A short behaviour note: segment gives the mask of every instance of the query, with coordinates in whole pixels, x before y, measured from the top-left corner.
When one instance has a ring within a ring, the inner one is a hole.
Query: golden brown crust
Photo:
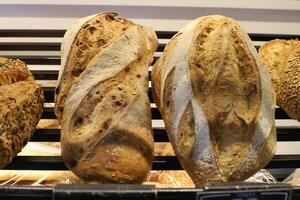
[[[300,81],[300,69],[300,41],[296,40],[273,40],[263,45],[259,50],[260,59],[265,66],[269,69],[272,79],[273,86],[275,91],[277,95],[277,105],[286,111],[290,117],[299,121],[300,121],[300,108],[299,104],[300,100],[300,91],[299,87]]]
[[[197,186],[201,186],[207,183],[214,183],[232,180],[243,180],[254,174],[257,170],[265,166],[274,154],[276,138],[274,127],[274,108],[271,84],[268,75],[261,67],[254,48],[249,38],[236,21],[230,18],[219,16],[207,16],[196,19],[173,37],[166,47],[164,52],[153,68],[151,76],[154,100],[162,114],[172,146],[183,167],[189,174]],[[262,156],[261,162],[257,156]]]
[[[1,122],[0,127],[0,168],[8,164],[26,144],[31,137],[40,118],[42,113],[44,98],[42,90],[38,84],[35,81],[32,75],[24,63],[19,60],[14,60],[1,57],[0,60],[0,119]]]
[[[56,115],[59,121],[61,121],[64,108],[64,104],[70,90],[72,86],[76,81],[80,75],[85,69],[92,58],[97,54],[102,51],[102,49],[117,38],[125,32],[128,28],[133,26],[133,23],[130,21],[120,17],[115,13],[101,13],[86,22],[77,34],[70,50],[67,60],[65,68],[62,75],[62,79],[56,89],[55,110]]]
[[[181,170],[176,170],[172,171],[168,170],[163,170],[165,171],[151,171],[146,180],[145,181],[149,183],[155,184],[157,187],[162,188],[194,188],[195,186],[193,182],[189,176],[185,171]]]
[[[214,150],[219,169],[224,175],[229,177],[240,165],[243,157],[247,154],[251,139],[255,131],[255,124],[258,119],[259,107],[261,103],[261,89],[258,65],[247,46],[240,29],[233,20],[225,18],[221,20],[208,18],[201,23],[197,28],[197,37],[194,44],[189,50],[190,74],[192,86],[194,92],[195,98],[199,102],[209,124],[210,130],[211,141],[214,145]]]
[[[56,107],[64,107],[62,119],[62,135],[61,139],[63,160],[72,171],[83,180],[114,183],[141,183],[151,169],[153,156],[153,141],[151,123],[151,113],[150,104],[147,93],[148,87],[148,66],[152,60],[153,54],[157,46],[157,40],[153,32],[144,27],[135,24],[125,19],[110,13],[103,13],[93,17],[80,28],[69,53],[59,86],[60,90],[57,98]],[[74,53],[74,45],[82,38],[89,42],[90,50],[81,49],[82,57]],[[91,37],[90,32],[86,30],[86,25],[97,22],[93,29],[93,34],[97,38]],[[75,76],[72,72],[80,61],[82,63],[80,73]],[[104,40],[105,45],[100,46],[94,45]],[[67,95],[66,100],[60,101],[62,95]],[[61,88],[69,88],[63,92]],[[71,73],[69,77],[65,74]]]

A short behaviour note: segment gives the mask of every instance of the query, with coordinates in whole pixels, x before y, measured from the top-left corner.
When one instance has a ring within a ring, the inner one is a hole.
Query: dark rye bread
[[[35,82],[34,78],[23,62],[19,60],[14,60],[0,57],[0,168],[1,168],[10,163],[12,160],[21,150],[27,143],[31,137],[40,118],[42,113],[44,99],[43,92],[40,86]]]
[[[153,140],[151,122],[151,113],[150,104],[147,93],[148,87],[148,66],[152,61],[153,55],[157,46],[157,39],[155,33],[150,29],[135,24],[123,18],[119,17],[114,13],[102,13],[82,19],[70,27],[64,37],[62,45],[62,66],[65,62],[60,71],[61,76],[56,97],[56,113],[60,119],[62,126],[61,139],[63,160],[70,169],[83,180],[107,183],[141,183],[151,169],[153,156]]]
[[[248,36],[235,20],[222,16],[205,16],[193,21],[171,39],[160,58],[153,67],[151,79],[152,83],[154,100],[163,116],[169,138],[176,154],[185,170],[189,173],[196,186],[236,180],[244,180],[254,174],[270,161],[275,151],[276,139],[274,114],[275,104],[275,97],[272,92],[271,82],[267,71],[260,64],[255,49]]]
[[[276,99],[277,105],[286,111],[290,117],[299,121],[300,121],[300,40],[274,40],[264,44],[259,50],[259,54],[262,64],[266,66],[269,69],[274,89],[276,93]]]

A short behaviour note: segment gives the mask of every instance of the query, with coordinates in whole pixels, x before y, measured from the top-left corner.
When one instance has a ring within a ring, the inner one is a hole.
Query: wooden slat
[[[44,107],[41,119],[56,119],[56,116],[54,112],[54,108],[52,107]],[[157,108],[151,108],[152,119],[162,119],[161,115]]]
[[[24,53],[26,53],[34,56],[37,52],[41,53],[42,51],[45,55],[45,57],[50,56],[52,56],[49,54],[54,54],[59,55],[60,53],[60,43],[56,44],[50,43],[4,43],[4,44],[0,42],[0,47],[1,51],[6,51],[4,52],[0,52],[2,56],[11,57],[22,57],[22,54],[24,55],[23,57],[27,56],[29,56]],[[167,44],[159,44],[156,50],[157,54],[163,52],[166,45]],[[259,45],[254,45],[257,50],[261,47]],[[14,55],[16,54],[17,51],[19,55]],[[23,53],[22,52],[18,52],[19,51],[23,51]]]
[[[3,29],[1,30],[0,31],[0,37],[63,37],[65,32],[65,30],[49,30],[41,29],[43,30],[34,29],[30,30],[26,29],[14,29],[16,30],[8,29]],[[251,40],[256,41],[266,41],[276,39],[291,39],[300,38],[300,36],[299,35],[287,34],[267,34],[249,33]],[[173,31],[156,31],[157,37],[160,39],[169,39],[174,36],[177,33]]]
[[[59,71],[57,70],[52,70],[48,69],[50,70],[45,71],[47,70],[31,70],[31,72],[34,76],[36,81],[37,80],[56,80],[58,79],[58,75]]]
[[[39,30],[33,29],[35,30],[21,29],[13,30],[9,29],[7,30],[3,29],[1,30],[0,31],[0,37],[63,37],[65,32],[65,30]]]
[[[0,41],[0,47],[1,51],[60,51],[60,48],[61,44],[59,43],[44,42],[40,43],[29,43],[31,42],[23,43],[14,43],[16,42],[8,43],[1,43]]]

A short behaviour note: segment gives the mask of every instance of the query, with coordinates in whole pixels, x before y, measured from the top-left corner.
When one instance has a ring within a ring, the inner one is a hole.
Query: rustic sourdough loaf
[[[300,41],[296,40],[273,40],[263,45],[259,50],[259,54],[262,64],[266,66],[269,70],[271,74],[271,78],[276,95],[276,99],[277,105],[286,111],[290,117],[299,121],[300,121]]]
[[[194,20],[173,37],[166,47],[160,59],[156,62],[151,75],[154,99],[163,117],[168,135],[177,156],[182,166],[192,178],[196,186],[236,180],[244,180],[266,165],[271,159],[275,151],[276,137],[274,122],[275,97],[271,86],[271,82],[267,70],[261,66],[255,49],[249,37],[235,20],[222,16],[205,16]]]
[[[26,144],[31,137],[40,118],[42,113],[44,99],[43,92],[40,86],[35,82],[34,78],[24,63],[19,60],[14,60],[0,57],[0,168],[10,163],[12,160],[21,150]]]
[[[81,19],[74,24],[67,30],[62,43],[62,67],[59,74],[59,83],[57,89],[55,111],[62,125],[61,133],[62,157],[66,165],[78,176],[84,180],[88,181],[126,183],[141,183],[151,169],[153,156],[153,140],[151,122],[151,109],[147,93],[148,87],[148,66],[152,61],[157,44],[156,34],[151,29],[137,25],[126,19],[120,17],[113,13],[102,13]]]

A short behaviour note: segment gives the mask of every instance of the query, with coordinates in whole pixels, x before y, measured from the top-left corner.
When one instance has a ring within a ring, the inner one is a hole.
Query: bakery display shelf
[[[42,115],[42,118],[47,119],[56,119],[55,113],[54,112],[54,108],[52,107],[47,107],[43,109],[45,110],[44,111]],[[284,112],[281,108],[276,108],[276,119],[290,119],[290,117],[286,114],[285,110]],[[160,112],[159,112],[158,108],[151,108],[152,118],[153,119],[162,119]]]
[[[1,30],[0,31],[0,37],[63,37],[66,30],[56,30],[50,29],[52,30],[42,29],[44,30],[36,29],[3,29]],[[299,37],[299,35],[287,34],[269,34],[253,33],[249,33],[251,40],[256,41],[268,41],[274,39],[295,39],[295,38]],[[157,37],[160,39],[169,39],[174,35],[177,33],[173,31],[156,31]]]
[[[30,141],[35,142],[59,142],[60,138],[60,129],[54,128],[45,128],[43,129],[37,129],[34,134]],[[300,141],[300,128],[289,129],[287,128],[277,128],[277,140],[280,141]],[[169,142],[169,140],[167,136],[167,134],[164,128],[159,128],[155,127],[153,128],[154,140],[156,142]]]
[[[67,168],[64,164],[60,156],[17,156],[12,163],[8,165],[2,169],[11,170],[67,170]],[[291,168],[296,168],[300,166],[300,155],[275,155],[270,163],[266,167],[266,169]],[[156,156],[153,161],[152,170],[183,170],[179,163],[178,159],[174,156]]]
[[[36,64],[43,65],[41,64],[48,65],[59,65],[61,61],[60,62],[60,57],[55,56],[51,55],[44,56],[42,55],[14,55],[8,54],[10,55],[5,54],[1,54],[0,56],[3,56],[12,58],[16,59],[20,59],[26,63],[27,64],[33,64],[38,65]],[[152,64],[154,64],[159,57],[155,56]],[[31,53],[33,52],[35,51],[31,51]]]
[[[117,185],[113,184],[107,185],[95,185],[91,184],[87,185],[58,185],[51,187],[32,187],[26,186],[4,187],[0,187],[0,197],[6,197],[4,193],[9,194],[11,200],[21,199],[26,200],[36,200],[40,199],[47,200],[80,200],[84,199],[95,200],[129,200],[127,199],[136,200],[216,200],[229,200],[234,199],[239,200],[243,199],[258,200],[295,200],[300,198],[300,187],[293,187],[283,184],[273,185],[255,184],[251,184],[233,183],[235,184],[208,187],[193,189],[189,188],[181,189],[175,189],[157,188],[151,185]],[[259,199],[255,197],[260,197]]]
[[[42,118],[47,119],[56,119],[55,113],[54,112],[54,108],[52,107],[47,107],[43,109],[45,110],[44,111],[42,115]],[[290,119],[290,117],[286,114],[285,110],[284,112],[281,108],[276,108],[276,119]],[[158,109],[156,108],[151,108],[152,118],[153,119],[162,119],[161,115]]]
[[[37,129],[34,134],[30,141],[35,142],[41,142],[45,141],[50,142],[59,142],[60,140],[60,129],[54,128],[46,128],[42,129]],[[165,129],[161,128],[153,128],[154,137],[154,141],[157,142],[169,142]],[[284,133],[284,135],[288,134],[290,133]],[[299,131],[300,133],[300,130]]]
[[[0,199],[20,199],[24,200],[28,199],[32,200],[37,199],[50,199],[54,200],[63,199],[149,199],[165,200],[200,199],[205,200],[204,195],[228,195],[218,199],[233,199],[233,196],[240,192],[244,195],[248,195],[249,199],[260,196],[263,194],[286,194],[294,199],[300,199],[300,187],[291,187],[287,185],[280,184],[268,185],[261,185],[237,183],[231,183],[225,186],[185,189],[181,188],[173,189],[165,189],[147,185],[98,185],[94,184],[84,185],[56,185],[52,187],[46,186],[41,187],[31,186],[0,186]],[[38,69],[32,70],[35,79],[41,81],[55,81],[58,77],[58,71],[50,67],[60,64],[60,57],[51,53],[60,49],[60,42],[55,41],[53,42],[31,42],[29,38],[62,38],[66,30],[0,30],[0,49],[5,52],[1,56],[5,56],[5,53],[10,57],[14,58],[18,58],[24,61],[29,65],[48,66],[47,70],[42,70]],[[10,165],[6,166],[3,170],[67,170],[60,156],[17,156]],[[284,155],[276,155],[266,167],[271,173],[279,170],[278,174],[273,174],[278,180],[282,180],[288,176],[294,168],[300,168],[300,154],[294,154],[290,152],[292,154]],[[286,126],[277,126],[277,137],[279,142],[300,142],[300,126],[288,125]],[[37,128],[30,142],[59,142],[60,138],[60,128]],[[175,156],[156,156],[153,163],[152,170],[183,170]],[[56,119],[53,106],[55,91],[54,86],[43,86],[46,103],[53,103],[44,108],[42,120],[49,119]],[[291,39],[300,38],[298,35],[259,34],[251,33],[249,35],[253,41],[260,43],[274,39]],[[162,127],[153,127],[154,138],[155,142],[169,142],[165,129]],[[275,116],[277,120],[290,120],[290,117],[281,108],[276,108]],[[176,33],[168,31],[157,31],[158,39],[169,39]],[[161,120],[161,115],[156,107],[152,106],[152,120]],[[5,37],[14,38],[27,38],[26,42],[5,42]],[[158,55],[162,52],[166,44],[160,42],[154,62],[158,59]],[[150,86],[148,94],[152,104],[153,102]],[[272,197],[273,200],[286,198],[277,197]],[[255,46],[258,50],[259,45]]]
[[[45,103],[50,103],[54,102],[55,88],[56,87],[43,87],[43,89],[45,97]],[[148,93],[148,95],[151,103],[152,102],[153,104],[153,99],[151,93],[151,88],[149,88]]]
[[[4,43],[0,44],[0,49],[3,51],[60,51],[60,47],[61,43],[56,43],[42,42],[36,43],[38,42],[31,43],[25,42],[27,43],[17,43],[11,42],[13,43]],[[156,51],[159,52],[163,52],[166,45],[167,44],[159,44]],[[257,49],[261,46],[257,46],[256,44],[255,48]]]

